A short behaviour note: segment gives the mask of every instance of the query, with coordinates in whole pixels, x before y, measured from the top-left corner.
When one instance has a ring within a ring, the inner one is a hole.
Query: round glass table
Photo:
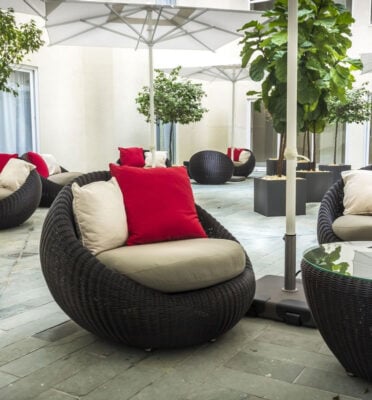
[[[307,300],[315,322],[326,343],[348,373],[372,381],[372,242],[334,242],[336,243],[325,244],[309,249],[304,253],[301,265],[303,286]]]

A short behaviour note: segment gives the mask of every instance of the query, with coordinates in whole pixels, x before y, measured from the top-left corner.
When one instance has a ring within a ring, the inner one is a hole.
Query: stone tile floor
[[[149,352],[103,341],[75,325],[55,304],[46,287],[40,269],[38,254],[38,245],[43,220],[48,210],[40,209],[21,227],[0,232],[0,400],[127,400],[182,400],[259,400],[343,400],[372,399],[372,384],[360,379],[349,377],[330,352],[316,329],[289,326],[272,321],[247,317],[215,342],[178,350],[157,350]],[[285,217],[266,218],[253,212],[253,179],[217,186],[192,185],[197,202],[209,211],[239,239],[249,254],[257,277],[267,274],[284,274],[284,246],[282,238],[285,230]],[[307,215],[297,217],[298,264],[304,249],[316,244],[316,219],[318,204],[307,204]]]

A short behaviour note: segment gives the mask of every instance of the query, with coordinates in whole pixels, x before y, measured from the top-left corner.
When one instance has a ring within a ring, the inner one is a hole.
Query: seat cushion
[[[349,214],[338,218],[333,222],[332,227],[335,234],[340,238],[345,241],[363,241],[365,240],[372,241],[372,216],[364,215],[353,215]]]
[[[193,290],[211,286],[230,279],[240,274],[245,269],[245,253],[241,246],[236,242],[230,240],[198,238],[133,246],[126,246],[100,253],[97,257],[106,266],[119,272],[145,286],[164,292],[180,292]]]
[[[60,185],[64,186],[69,184],[75,179],[81,175],[83,174],[79,172],[61,172],[63,173],[53,175],[48,177],[48,180]]]
[[[2,200],[14,193],[14,191],[3,187],[0,187],[0,200]]]
[[[243,165],[243,163],[239,161],[233,161],[234,167],[238,167]]]

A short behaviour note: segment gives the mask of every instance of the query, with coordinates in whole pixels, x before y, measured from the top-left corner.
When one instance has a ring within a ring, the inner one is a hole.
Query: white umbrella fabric
[[[212,81],[216,80],[229,81],[232,85],[232,94],[231,127],[230,136],[231,158],[233,158],[235,127],[235,106],[236,96],[235,94],[236,82],[247,80],[250,80],[248,68],[242,68],[240,64],[225,65],[218,65],[195,67],[183,67],[180,72],[183,77]]]
[[[237,11],[218,9],[181,7],[149,4],[135,4],[131,3],[78,0],[46,0],[46,12],[47,20],[46,25],[49,35],[51,45],[105,46],[141,49],[148,48],[149,58],[150,120],[150,149],[155,150],[155,127],[153,81],[153,48],[165,49],[214,50],[241,37],[237,30],[245,23],[253,19],[260,19],[260,13],[252,11]]]
[[[359,56],[361,56],[361,60],[363,64],[362,74],[372,72],[372,53],[363,53]]]
[[[37,15],[45,19],[45,0],[0,0],[0,8],[5,9],[12,8],[17,12],[29,14]]]

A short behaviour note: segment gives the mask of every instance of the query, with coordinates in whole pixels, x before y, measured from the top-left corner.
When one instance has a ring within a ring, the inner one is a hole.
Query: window
[[[22,154],[27,151],[32,150],[38,151],[37,137],[36,98],[35,88],[36,70],[28,67],[23,67],[14,71],[9,80],[11,86],[18,91],[18,97],[8,93],[0,92],[0,152],[15,153]]]

